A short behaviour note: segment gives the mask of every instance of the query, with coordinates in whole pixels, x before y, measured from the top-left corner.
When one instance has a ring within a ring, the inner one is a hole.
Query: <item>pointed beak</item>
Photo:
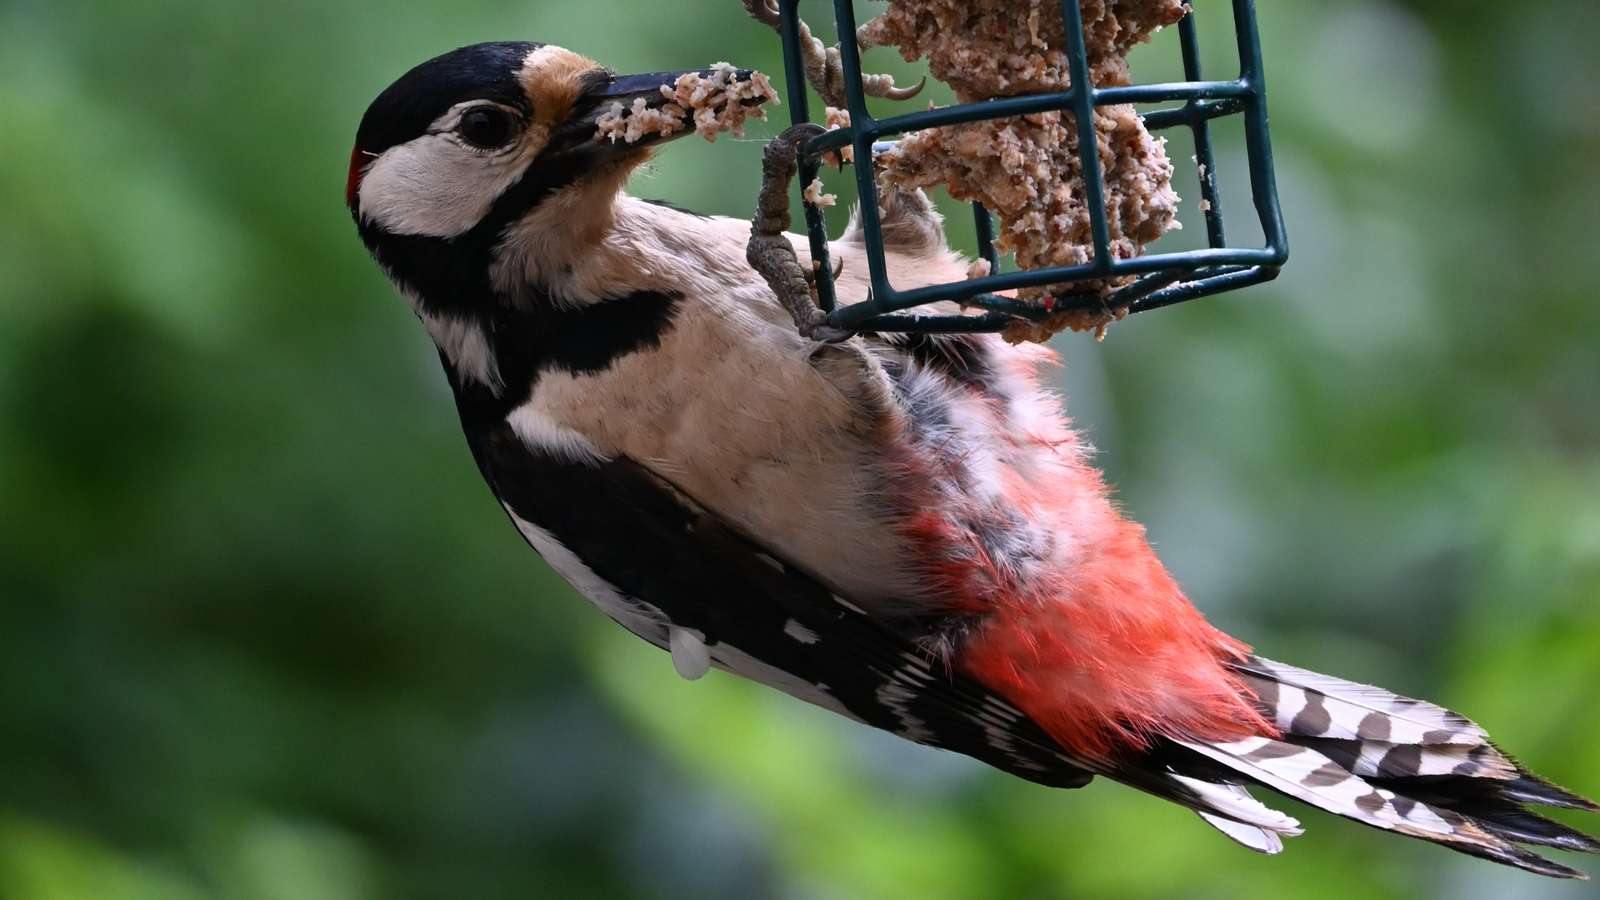
[[[669,71],[629,75],[607,74],[603,80],[597,78],[593,86],[584,93],[566,122],[561,127],[556,139],[575,148],[584,144],[586,150],[605,156],[626,156],[695,132],[692,109],[683,117],[681,127],[664,134],[659,130],[650,130],[631,143],[619,136],[614,140],[600,133],[601,124],[609,117],[634,115],[637,101],[642,100],[644,110],[661,112],[670,105],[676,106],[671,98],[678,80],[684,75],[695,74],[708,79],[716,77],[716,72],[711,69]],[[733,80],[739,83],[748,82],[755,73],[746,69],[734,69]],[[764,98],[752,97],[740,101],[747,107],[754,108],[765,102]]]
[[[670,92],[682,76],[691,73],[710,78],[713,74],[711,69],[697,70],[682,70],[626,75],[612,75],[609,80],[595,89],[591,94],[601,102],[620,102],[625,106],[631,106],[633,99],[644,97],[648,106],[658,107],[666,101],[662,91],[663,87]],[[750,70],[736,70],[736,80],[747,81],[752,74]]]

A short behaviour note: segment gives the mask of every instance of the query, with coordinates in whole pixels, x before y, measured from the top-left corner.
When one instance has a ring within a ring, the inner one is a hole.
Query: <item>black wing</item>
[[[490,488],[513,515],[549,534],[583,563],[608,590],[634,606],[637,617],[702,633],[714,662],[810,701],[834,705],[863,722],[921,743],[966,754],[1017,776],[1052,787],[1082,787],[1093,777],[1064,755],[1048,735],[1012,705],[974,681],[935,662],[911,633],[902,633],[862,612],[815,579],[739,532],[643,466],[625,457],[593,463],[562,459],[530,449],[506,423],[469,415],[462,409],[470,445]],[[786,677],[768,679],[731,660],[751,660]]]

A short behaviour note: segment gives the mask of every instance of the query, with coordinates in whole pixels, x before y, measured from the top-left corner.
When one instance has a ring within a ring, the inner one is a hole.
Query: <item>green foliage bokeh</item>
[[[730,0],[356,4],[6,0],[0,22],[0,900],[507,898],[1590,897],[1585,886],[1547,883],[1286,805],[1310,827],[1274,860],[1240,851],[1184,812],[1112,785],[1053,792],[861,728],[719,673],[686,685],[664,657],[593,613],[524,547],[477,478],[429,343],[360,248],[340,195],[352,132],[370,97],[417,60],[474,40],[535,39],[564,44],[625,72],[696,66],[722,59],[781,73],[776,41]],[[1429,697],[1469,712],[1532,766],[1584,793],[1600,790],[1600,312],[1593,219],[1600,206],[1600,16],[1591,0],[1514,4],[1453,0],[1272,0],[1261,7],[1280,180],[1295,256],[1277,283],[1119,323],[1103,345],[1066,335],[1059,384],[1135,514],[1202,609],[1268,655]],[[699,210],[744,216],[752,206],[762,127],[747,139],[673,144],[633,187]],[[1239,145],[1221,138],[1229,216],[1245,211]],[[1135,57],[1136,74],[1172,76],[1170,33]],[[1201,2],[1212,44],[1228,36],[1221,3]],[[971,247],[968,221],[951,205],[952,239]],[[894,54],[875,51],[870,65],[911,76]],[[806,15],[826,26],[829,4],[812,1]]]

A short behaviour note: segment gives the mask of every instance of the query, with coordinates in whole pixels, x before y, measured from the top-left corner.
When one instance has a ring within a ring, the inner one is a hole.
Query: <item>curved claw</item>
[[[781,21],[781,14],[776,0],[743,0],[743,4],[748,14],[760,22],[770,27],[777,28]]]
[[[775,140],[791,146],[797,154],[807,142],[828,132],[825,128],[815,122],[801,122],[787,127],[776,136]]]
[[[911,99],[918,95],[925,87],[928,77],[924,75],[916,84],[908,87],[891,86],[881,95],[887,99],[895,101],[902,101]]]

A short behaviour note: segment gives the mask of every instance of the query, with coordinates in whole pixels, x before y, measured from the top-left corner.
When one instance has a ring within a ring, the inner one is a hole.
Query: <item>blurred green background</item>
[[[776,41],[730,0],[353,4],[0,0],[0,898],[7,900],[365,900],[369,898],[918,898],[1595,897],[1592,886],[1552,883],[1360,828],[1284,802],[1310,829],[1273,860],[1243,852],[1182,811],[1112,785],[1054,792],[865,729],[719,673],[692,685],[674,678],[667,658],[592,612],[525,548],[478,480],[429,342],[362,250],[341,199],[349,143],[368,100],[413,63],[466,42],[530,38],[569,45],[625,72],[692,66],[722,59],[781,73]],[[1471,713],[1535,768],[1581,792],[1600,794],[1600,318],[1594,218],[1600,210],[1600,14],[1592,0],[1508,4],[1483,0],[1273,0],[1262,5],[1280,180],[1295,256],[1276,284],[1125,321],[1101,345],[1069,334],[1060,384],[1114,479],[1196,601],[1218,623],[1278,658],[1433,698]],[[761,126],[745,141],[679,142],[634,187],[703,211],[747,215],[756,179]],[[1174,74],[1171,31],[1134,59],[1146,79]],[[1214,60],[1228,60],[1226,14],[1216,0],[1200,3]],[[1225,197],[1245,209],[1238,145],[1223,141]],[[867,62],[903,75],[914,70],[881,49]],[[952,238],[971,246],[967,219],[952,215]],[[807,17],[826,27],[829,5],[806,2]]]

